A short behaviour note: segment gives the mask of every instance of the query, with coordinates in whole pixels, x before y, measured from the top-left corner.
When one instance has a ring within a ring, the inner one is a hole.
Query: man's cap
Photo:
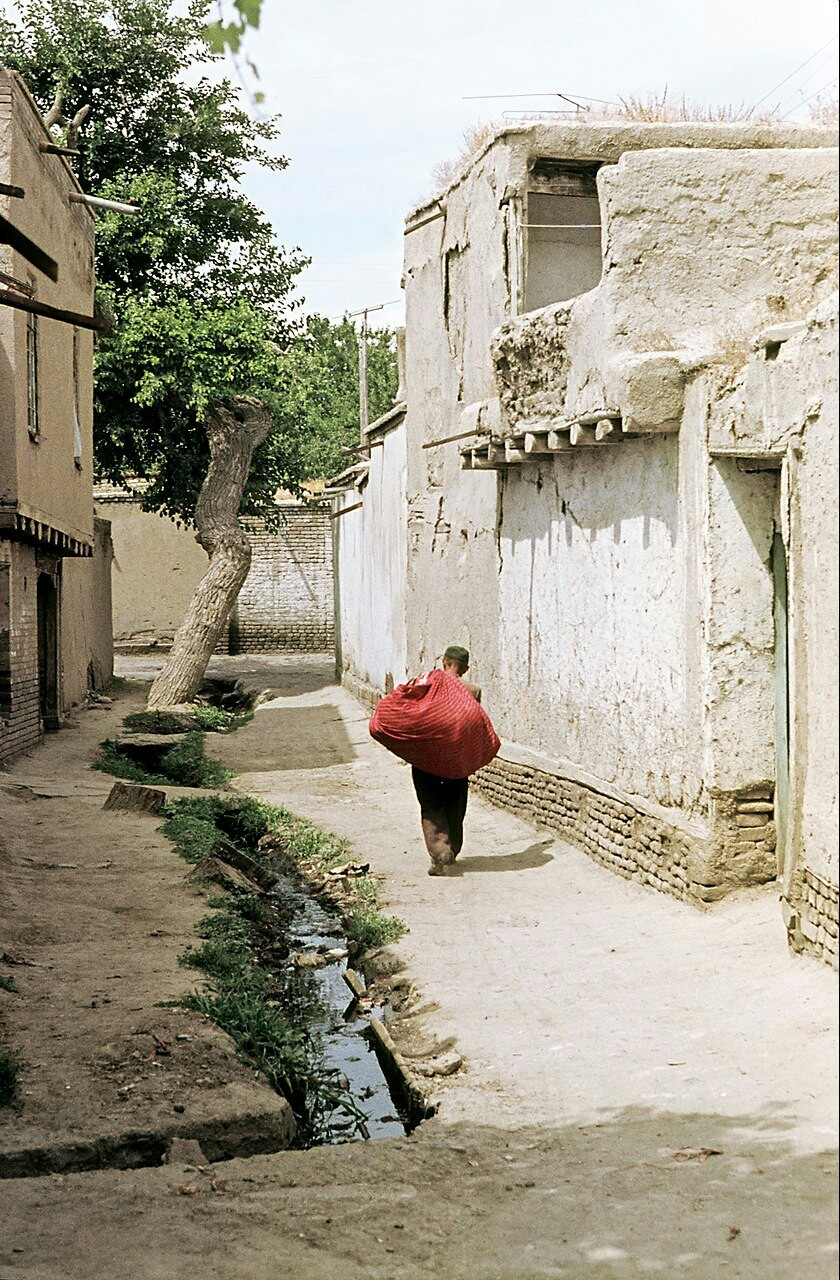
[[[460,646],[454,645],[447,648],[443,656],[446,659],[456,662],[461,665],[468,665],[469,661],[469,654],[468,650]]]

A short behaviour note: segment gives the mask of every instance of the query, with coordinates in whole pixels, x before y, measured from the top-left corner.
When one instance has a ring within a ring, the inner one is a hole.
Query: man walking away
[[[420,805],[422,830],[431,862],[428,875],[448,875],[463,845],[463,825],[468,799],[468,778],[456,779],[442,778],[412,766],[412,779]],[[450,646],[443,655],[442,668],[445,672],[458,678],[480,704],[482,689],[462,679],[469,668],[469,653],[464,647]]]

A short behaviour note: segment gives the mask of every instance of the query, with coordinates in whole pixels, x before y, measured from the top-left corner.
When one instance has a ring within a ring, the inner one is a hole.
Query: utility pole
[[[360,315],[362,319],[359,341],[359,410],[360,432],[360,445],[365,445],[367,441],[367,433],[369,422],[368,386],[367,369],[368,315],[373,312],[381,310],[385,304],[366,308],[354,313],[350,313],[350,318]]]

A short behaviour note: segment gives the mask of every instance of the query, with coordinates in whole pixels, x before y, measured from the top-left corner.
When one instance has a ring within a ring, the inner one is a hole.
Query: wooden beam
[[[78,149],[63,146],[53,143],[41,143],[39,148],[42,153],[49,154],[53,154],[68,157],[77,157],[81,154]]]
[[[568,434],[567,432],[561,432],[557,430],[553,430],[548,432],[547,441],[547,445],[551,452],[558,452],[567,450],[571,447]]]
[[[140,212],[140,207],[136,205],[115,201],[74,192],[69,195],[69,202],[88,207],[127,214],[136,214]]]
[[[478,436],[481,433],[473,429],[467,431],[441,438],[424,443],[421,447],[425,450],[440,446],[445,444]]]
[[[570,426],[569,437],[569,441],[572,446],[578,446],[592,444],[596,443],[595,436],[595,426],[586,426],[579,422],[572,422]]]
[[[335,519],[347,514],[360,508],[364,505],[364,501],[359,501],[330,514],[330,519]]]
[[[20,187],[0,181],[0,195],[15,198],[25,198],[25,190]]]
[[[33,287],[20,280],[15,277],[0,270],[0,285],[4,285],[27,297],[33,297],[35,292]]]
[[[10,290],[0,290],[0,304],[22,310],[77,327],[98,331],[104,328],[104,322],[91,316],[54,307],[19,294]]]
[[[58,264],[28,237],[0,213],[0,242],[8,245],[54,282],[58,280]]]
[[[548,447],[548,433],[533,433],[529,432],[525,434],[524,448],[526,453],[531,454],[549,454],[553,451]]]

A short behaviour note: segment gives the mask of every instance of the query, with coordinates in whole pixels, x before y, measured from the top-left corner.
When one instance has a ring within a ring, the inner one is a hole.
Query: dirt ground
[[[158,1279],[288,1280],[530,1280],[542,1277],[825,1278],[836,1275],[836,975],[811,959],[788,955],[773,889],[736,896],[705,913],[626,883],[573,849],[472,797],[459,877],[429,879],[408,770],[369,740],[364,710],[332,682],[328,661],[215,659],[214,670],[237,675],[268,695],[249,724],[230,737],[209,737],[210,753],[237,770],[235,788],[280,803],[351,839],[354,852],[382,875],[387,906],[411,927],[396,949],[421,1003],[420,1036],[455,1041],[465,1066],[431,1088],[439,1113],[408,1138],[194,1164],[6,1178],[3,1192],[0,1280]],[[2,1155],[87,1148],[103,1163],[126,1132],[185,1133],[202,1122],[216,1154],[279,1131],[278,1101],[236,1061],[224,1039],[190,1014],[157,1006],[191,986],[190,974],[176,963],[204,909],[151,816],[101,813],[110,780],[86,767],[93,751],[143,693],[129,683],[112,711],[90,711],[0,777],[3,901],[0,905],[0,942],[20,992],[0,992],[3,1035],[24,1061],[24,1107],[0,1123]],[[126,668],[134,680],[150,676],[154,663],[135,660]]]

